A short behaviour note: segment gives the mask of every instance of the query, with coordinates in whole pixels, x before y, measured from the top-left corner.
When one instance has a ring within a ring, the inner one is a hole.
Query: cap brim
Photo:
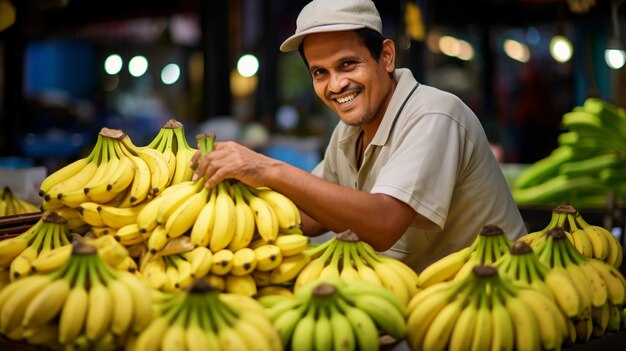
[[[297,50],[302,42],[305,36],[310,34],[328,32],[353,30],[367,27],[365,25],[357,24],[334,24],[332,25],[327,25],[323,26],[313,27],[293,35],[287,39],[282,43],[280,47],[280,51],[285,52],[289,52]]]

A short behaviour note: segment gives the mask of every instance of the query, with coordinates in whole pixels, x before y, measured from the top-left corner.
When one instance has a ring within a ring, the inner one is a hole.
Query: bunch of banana
[[[499,275],[497,268],[490,265],[475,265],[469,274],[459,279],[437,283],[426,288],[414,296],[408,306],[407,331],[407,339],[412,350],[510,350],[514,349],[521,350],[560,349],[565,338],[569,333],[565,317],[560,312],[553,301],[535,290],[516,286],[507,275]]]
[[[97,142],[89,155],[66,166],[51,174],[42,181],[40,192],[44,199],[42,207],[46,209],[59,209],[64,207],[77,208],[81,203],[89,201],[100,203],[106,203],[110,201],[117,203],[125,196],[127,188],[132,184],[135,173],[135,166],[131,159],[125,155],[123,145],[120,141],[125,135],[122,131],[105,128],[102,128],[98,135]],[[76,165],[80,165],[82,168],[76,169]]]
[[[552,209],[550,221],[546,227],[542,229],[530,232],[518,239],[524,241],[532,247],[535,248],[539,245],[543,245],[544,241],[547,236],[547,232],[555,228],[559,228],[563,230],[569,238],[571,235],[566,228],[568,224],[567,215],[576,214],[576,209],[572,206],[568,204],[560,204]]]
[[[74,245],[70,258],[58,269],[46,274],[35,274],[10,283],[0,293],[0,333],[12,339],[47,345],[62,345],[70,349],[113,349],[121,347],[130,334],[141,332],[152,320],[152,297],[147,287],[132,273],[119,271],[110,266],[100,258],[95,247],[85,243],[79,242]]]
[[[154,149],[164,154],[168,166],[169,180],[168,185],[177,184],[184,181],[191,180],[193,174],[193,170],[190,166],[190,162],[192,157],[197,150],[190,146],[186,138],[183,124],[175,119],[170,119],[164,124],[155,138],[144,147]]]
[[[256,235],[269,244],[273,244],[281,233],[290,233],[298,230],[301,220],[299,211],[290,199],[275,191],[267,188],[251,188],[237,181],[223,181],[211,189],[205,188],[203,178],[196,181],[184,181],[169,187],[145,205],[137,215],[136,221],[140,232],[148,236],[148,247],[155,254],[171,239],[187,234],[195,246],[208,246],[213,253],[226,248],[233,251],[250,246]],[[202,153],[206,154],[212,151],[215,138],[214,134],[202,134],[197,136],[199,146]]]
[[[37,212],[41,211],[39,207],[34,204],[19,197],[14,194],[11,190],[9,186],[6,186],[2,189],[0,189],[0,217],[7,216],[29,213]]]
[[[507,276],[513,280],[514,284],[529,288],[533,288],[553,300],[552,294],[545,282],[544,277],[549,269],[545,264],[540,262],[529,244],[523,241],[517,240],[511,246],[508,252],[502,255],[502,257],[493,264],[499,271],[500,275]]]
[[[257,350],[272,351],[284,349],[277,331],[273,326],[264,307],[251,297],[240,295],[218,292],[204,280],[197,280],[189,289],[181,292],[164,294],[156,302],[157,317],[137,337],[133,342],[128,344],[126,349],[130,351],[179,350]]]
[[[580,253],[586,257],[599,259],[608,263],[617,268],[621,265],[623,258],[623,249],[618,239],[608,230],[602,226],[589,224],[575,207],[569,204],[561,204],[552,209],[551,219],[548,225],[544,228],[527,234],[519,239],[528,243],[535,248],[539,245],[543,245],[546,238],[546,233],[554,228],[558,228],[562,230],[570,241]]]
[[[5,268],[9,268],[10,279],[15,280],[30,275],[33,270],[33,263],[40,257],[59,248],[70,244],[70,235],[65,223],[65,219],[56,214],[54,211],[46,211],[37,222],[24,232],[16,236],[6,239],[0,241],[0,267]]]
[[[626,300],[626,280],[616,268],[605,262],[592,258],[588,258],[579,253],[560,228],[555,228],[547,232],[547,237],[543,245],[537,247],[536,253],[539,260],[550,268],[544,275],[544,280],[550,289],[558,305],[575,326],[576,334],[575,340],[585,342],[589,340],[593,334],[594,327],[598,327],[600,331],[595,333],[601,335],[606,326],[604,319],[608,318],[608,310],[605,305],[613,305],[622,306]],[[593,313],[599,314],[606,313],[604,318],[594,318]]]
[[[73,239],[72,242],[82,241],[97,248],[99,256],[110,265],[121,270],[128,270],[132,272],[136,270],[137,266],[129,255],[128,250],[111,236],[104,236],[97,238],[93,238],[89,236],[80,236]],[[42,274],[49,273],[58,269],[62,266],[72,257],[73,245],[62,245],[41,254],[32,261],[32,272]]]
[[[579,252],[584,256],[590,258],[594,258],[603,261],[616,268],[620,268],[623,258],[623,247],[617,238],[608,230],[601,226],[587,223],[580,212],[576,211],[576,213],[567,215],[569,224],[570,238],[576,249]]]
[[[495,225],[487,224],[481,230],[471,245],[465,248],[458,250],[447,255],[428,266],[419,274],[417,285],[422,289],[426,288],[437,283],[452,280],[470,273],[474,265],[482,264],[494,264],[503,254],[507,252],[511,244],[510,241],[502,229]]]
[[[588,98],[583,104],[564,114],[561,121],[565,131],[558,136],[558,147],[547,156],[532,164],[517,177],[512,185],[512,193],[517,205],[552,205],[567,201],[578,207],[595,207],[605,205],[607,194],[611,192],[619,198],[626,199],[626,187],[622,178],[610,176],[614,173],[618,173],[626,168],[626,113],[612,104],[597,98]]]
[[[418,278],[417,273],[404,263],[394,258],[381,255],[374,250],[368,243],[359,240],[357,236],[351,231],[345,231],[338,234],[317,247],[313,247],[307,254],[309,262],[302,267],[298,267],[298,271],[295,277],[294,288],[295,293],[308,284],[320,278],[337,277],[348,283],[361,280],[384,286],[397,296],[404,305],[418,290],[417,284]],[[285,279],[273,279],[275,283],[283,282]]]
[[[291,297],[277,297],[271,306],[266,307],[273,325],[278,330],[285,349],[296,350],[379,350],[379,335],[385,334],[399,341],[403,341],[407,334],[405,321],[406,317],[406,307],[395,295],[380,285],[360,280],[348,283],[338,277],[325,277],[308,284]]]

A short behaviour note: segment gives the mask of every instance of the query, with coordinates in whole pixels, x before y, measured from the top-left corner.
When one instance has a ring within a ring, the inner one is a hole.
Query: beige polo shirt
[[[419,272],[431,263],[449,253],[467,246],[473,241],[484,225],[491,224],[499,226],[512,240],[524,234],[526,230],[519,211],[513,200],[502,172],[493,154],[481,124],[475,114],[457,97],[449,93],[418,83],[408,69],[397,69],[395,74],[398,84],[382,122],[372,141],[365,151],[362,167],[357,171],[354,153],[356,141],[361,128],[348,126],[340,121],[332,134],[322,162],[313,170],[314,174],[341,185],[373,193],[384,193],[408,204],[417,212],[437,225],[438,230],[430,231],[418,229],[414,221],[400,240],[384,254],[400,259]]]

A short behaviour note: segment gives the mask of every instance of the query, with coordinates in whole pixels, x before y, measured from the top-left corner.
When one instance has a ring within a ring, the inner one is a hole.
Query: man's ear
[[[390,39],[385,39],[383,42],[382,52],[380,58],[385,64],[385,69],[391,74],[395,69],[395,54],[396,54],[394,42]]]

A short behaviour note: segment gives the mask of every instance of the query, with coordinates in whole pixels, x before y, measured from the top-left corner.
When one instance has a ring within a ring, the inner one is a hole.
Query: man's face
[[[392,80],[388,74],[394,70],[394,54],[393,43],[386,40],[378,63],[372,56],[354,31],[343,31],[341,32],[318,33],[307,35],[303,41],[304,54],[308,63],[314,89],[318,97],[335,112],[344,123],[355,126],[362,126],[374,121],[380,121],[393,92]]]

